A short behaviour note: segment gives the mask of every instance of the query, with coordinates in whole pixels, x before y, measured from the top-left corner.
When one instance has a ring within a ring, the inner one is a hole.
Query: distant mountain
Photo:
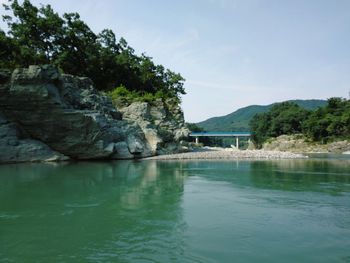
[[[204,121],[197,123],[198,126],[202,128],[206,131],[249,131],[249,122],[255,114],[265,112],[269,110],[275,103],[268,105],[253,105],[238,109],[236,111],[224,116],[210,118]],[[328,102],[325,100],[289,100],[289,102],[295,102],[301,107],[306,109],[313,110],[319,107],[325,106]]]

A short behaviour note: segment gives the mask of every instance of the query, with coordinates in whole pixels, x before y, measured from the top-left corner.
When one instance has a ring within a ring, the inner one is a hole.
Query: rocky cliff
[[[41,66],[31,66],[25,69],[17,69],[13,72],[2,70],[0,74],[0,162],[48,161],[74,159],[128,159],[149,156],[166,152],[176,152],[180,150],[180,140],[188,135],[188,130],[184,128],[184,122],[181,109],[177,107],[171,108],[159,100],[153,107],[146,103],[140,103],[132,104],[121,109],[116,108],[108,97],[102,95],[95,89],[90,79],[77,77],[59,73],[55,67],[48,65]]]
[[[183,144],[183,139],[187,138],[190,132],[186,126],[185,126],[183,113],[177,102],[172,99],[169,99],[165,101],[159,99],[151,103],[143,102],[135,102],[129,105],[126,105],[114,100],[114,104],[122,114],[122,118],[131,124],[140,127],[150,148],[152,155],[167,154],[181,151],[184,149]]]

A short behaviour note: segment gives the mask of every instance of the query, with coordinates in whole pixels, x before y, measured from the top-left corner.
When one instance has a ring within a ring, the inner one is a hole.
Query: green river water
[[[254,161],[130,161],[0,165],[0,262],[200,262],[350,262],[350,158],[313,158],[304,160]]]

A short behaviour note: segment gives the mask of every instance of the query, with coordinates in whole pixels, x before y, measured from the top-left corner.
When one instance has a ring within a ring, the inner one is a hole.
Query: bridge
[[[236,139],[236,148],[239,149],[239,137],[249,137],[251,136],[251,132],[193,132],[188,136],[195,137],[196,142],[198,145],[199,141],[199,137],[235,137]]]

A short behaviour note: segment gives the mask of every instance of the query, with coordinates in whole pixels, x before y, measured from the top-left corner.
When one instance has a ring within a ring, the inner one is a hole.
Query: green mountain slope
[[[211,118],[196,124],[202,128],[206,131],[249,131],[249,121],[255,114],[265,112],[269,110],[274,104],[268,105],[253,105],[249,106],[239,109],[234,112],[224,116],[216,117]],[[325,100],[290,100],[290,102],[295,102],[301,107],[306,109],[313,110],[319,107],[326,105],[327,101]]]

